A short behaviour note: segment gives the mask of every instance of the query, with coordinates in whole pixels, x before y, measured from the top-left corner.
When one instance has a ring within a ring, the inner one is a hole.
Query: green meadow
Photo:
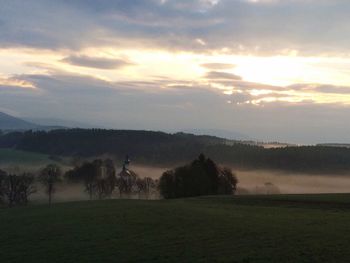
[[[186,199],[146,201],[138,200],[110,200],[63,203],[55,204],[50,207],[46,205],[36,205],[8,209],[4,208],[0,209],[0,254],[1,262],[154,262],[350,262],[350,195],[336,194],[338,195],[286,195],[264,196],[208,197]]]
[[[11,149],[5,148],[0,148],[0,165],[41,165],[50,162],[49,156],[44,154],[37,153],[25,151]]]

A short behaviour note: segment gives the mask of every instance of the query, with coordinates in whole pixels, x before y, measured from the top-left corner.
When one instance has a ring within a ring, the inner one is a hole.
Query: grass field
[[[48,155],[41,154],[37,153],[23,151],[17,150],[12,149],[0,148],[0,164],[10,164],[17,165],[15,164],[28,165],[37,165],[44,164],[50,161]]]
[[[114,200],[55,204],[51,207],[43,205],[35,205],[22,208],[0,209],[0,262],[162,262],[350,262],[350,195],[304,195],[213,197],[173,200],[144,201],[134,200]]]

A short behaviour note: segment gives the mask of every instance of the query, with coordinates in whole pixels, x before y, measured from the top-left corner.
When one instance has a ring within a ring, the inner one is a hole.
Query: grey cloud
[[[340,87],[329,85],[321,85],[317,87],[314,90],[318,92],[326,93],[341,94],[350,94],[350,87]]]
[[[342,95],[343,94],[350,94],[350,87],[344,86],[339,86],[323,84],[296,84],[286,87],[292,90],[305,91],[317,92],[321,93],[338,94]]]
[[[304,54],[349,54],[350,39],[344,36],[350,35],[349,22],[350,1],[341,0],[319,0],[297,1],[293,0],[277,1],[258,1],[258,2],[223,0],[214,5],[207,1],[194,0],[182,1],[169,0],[165,2],[144,0],[124,1],[87,1],[79,0],[75,1],[15,0],[3,0],[0,4],[1,29],[0,46],[26,46],[53,49],[57,48],[80,49],[86,46],[109,44],[120,46],[154,46],[167,49],[188,50],[203,52],[227,48],[230,52],[252,54],[282,54],[294,49],[298,50]],[[207,45],[201,45],[195,42],[199,38],[205,41]]]
[[[38,88],[37,90],[25,89],[18,87],[0,87],[0,106],[10,111],[14,111],[25,117],[69,119],[114,128],[124,129],[128,128],[176,131],[191,128],[214,128],[229,130],[235,130],[247,134],[251,137],[269,141],[275,140],[300,143],[335,142],[350,142],[350,126],[346,121],[350,113],[349,107],[335,104],[316,104],[311,101],[296,104],[280,102],[272,103],[266,103],[261,106],[245,104],[237,105],[233,103],[228,105],[227,100],[235,102],[244,102],[253,98],[247,91],[240,94],[235,93],[231,96],[192,83],[191,87],[184,85],[171,85],[171,80],[157,80],[146,82],[122,82],[112,83],[86,76],[57,73],[50,75],[24,75],[15,77],[33,82]],[[165,88],[168,84],[172,88]]]
[[[240,93],[237,92],[233,93],[230,97],[230,101],[233,103],[237,103],[235,104],[250,102],[253,98],[254,100],[254,97],[248,93],[244,92],[245,93]]]
[[[72,56],[74,55],[62,59],[63,62],[74,65],[78,66],[95,68],[100,69],[114,69],[121,68],[127,66],[133,65],[134,64],[126,60],[120,59],[113,59],[96,57],[84,56]]]
[[[218,70],[231,69],[235,67],[236,66],[232,64],[222,63],[204,63],[206,64],[201,64],[202,67],[205,68],[213,70]]]
[[[215,80],[240,80],[243,79],[239,76],[232,73],[223,72],[219,71],[209,71],[205,76],[205,78]]]
[[[270,85],[253,82],[246,81],[242,80],[238,80],[233,83],[233,85],[241,89],[248,90],[256,89],[260,90],[264,90],[281,91],[285,91],[289,90],[289,87],[285,87]]]
[[[188,128],[191,123],[201,124],[204,112],[200,113],[201,117],[197,119],[196,115],[208,105],[218,105],[214,111],[218,113],[225,105],[225,98],[223,94],[199,87],[194,87],[186,89],[173,87],[169,89],[163,89],[156,81],[152,83],[152,89],[140,89],[141,83],[106,82],[86,76],[68,75],[22,75],[17,77],[34,83],[38,87],[37,91],[29,90],[19,95],[20,88],[8,87],[5,93],[1,93],[0,100],[0,105],[11,110],[16,110],[30,117],[54,117],[74,119],[116,128],[136,128],[159,129],[165,127],[166,120],[172,119],[168,127],[176,128],[178,124]],[[189,113],[184,115],[184,111]],[[208,110],[204,111],[209,114]]]
[[[244,103],[250,103],[257,100],[262,100],[266,98],[274,98],[278,99],[285,98],[292,98],[295,96],[278,93],[272,92],[272,93],[256,95],[251,95],[249,92],[245,91],[239,91],[241,92],[234,91],[230,96],[229,94],[229,99],[231,103],[241,104]],[[265,102],[263,101],[259,103],[259,105],[263,105],[272,104],[269,102]],[[284,105],[291,104],[288,102],[284,102]]]
[[[240,90],[245,92],[253,90],[266,90],[270,91],[279,92],[291,90],[295,90],[297,85],[293,85],[285,87],[281,86],[277,86],[259,83],[247,81],[243,80],[240,76],[230,73],[214,71],[212,71],[207,73],[204,77],[212,83],[219,84],[226,87],[230,87],[235,89],[236,90]]]

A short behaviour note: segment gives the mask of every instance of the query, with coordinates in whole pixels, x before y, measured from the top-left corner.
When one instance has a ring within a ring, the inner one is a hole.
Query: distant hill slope
[[[207,135],[214,136],[222,138],[225,138],[229,140],[248,141],[253,140],[253,139],[246,135],[235,131],[230,131],[218,129],[186,129],[188,130],[184,130],[184,132],[193,134],[198,135]]]
[[[325,143],[321,144],[317,144],[317,146],[332,147],[337,147],[350,148],[350,144],[342,143]]]
[[[2,112],[0,112],[0,130],[23,130],[36,129],[40,129],[41,127],[42,126],[23,120],[19,118],[14,117]]]
[[[48,126],[50,125],[42,125],[26,120],[21,119],[7,114],[2,112],[0,112],[0,130],[3,131],[9,132],[14,131],[20,131],[33,130],[40,131],[38,130],[46,131],[58,129],[65,129],[65,127],[56,125]]]
[[[48,127],[57,127],[76,128],[90,129],[95,128],[102,128],[102,127],[94,125],[92,125],[78,121],[68,120],[64,119],[50,118],[24,118],[24,120],[30,122],[38,124],[41,126]]]
[[[163,132],[147,131],[125,130],[80,129],[70,129],[68,130],[55,130],[47,132],[43,131],[31,132],[18,132],[10,133],[0,136],[0,147],[7,148],[12,148],[55,155],[80,156],[88,157],[109,154],[122,159],[128,154],[135,158],[140,162],[149,163],[176,163],[190,160],[194,158],[208,146],[211,145],[224,144],[226,140],[211,136],[198,136],[183,133],[169,134]]]

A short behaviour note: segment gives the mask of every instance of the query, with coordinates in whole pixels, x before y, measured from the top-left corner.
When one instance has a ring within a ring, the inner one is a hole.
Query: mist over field
[[[350,178],[345,175],[325,175],[294,173],[279,171],[247,170],[237,170],[233,169],[239,181],[236,195],[259,194],[306,194],[329,193],[347,193],[350,188]],[[54,195],[53,202],[61,202],[89,200],[88,194],[84,191],[84,187],[83,183],[69,183],[65,182],[57,185],[57,189]],[[159,179],[163,172],[172,168],[155,167],[140,165],[134,165],[131,169],[135,172],[142,178],[147,177],[154,179]],[[47,202],[47,196],[39,183],[36,187],[38,191],[32,195],[31,200],[40,203]],[[147,199],[134,194],[135,195],[120,197],[119,193],[115,192],[111,198],[114,199],[118,198]],[[149,199],[160,199],[159,195],[152,195]],[[117,174],[121,171],[121,167],[116,167]],[[20,170],[28,167],[21,167]],[[35,171],[33,167],[30,170]]]
[[[53,203],[67,202],[76,201],[85,201],[89,200],[89,196],[85,189],[85,185],[81,182],[77,182],[73,183],[65,181],[57,184],[57,188],[53,196]],[[154,167],[143,166],[139,165],[135,165],[132,170],[142,178],[149,177],[153,179],[159,179],[163,172],[167,170],[166,168]],[[147,199],[149,200],[160,199],[159,193],[151,193],[148,197],[141,194],[120,195],[117,188],[112,195],[110,199],[116,199],[120,198],[125,199]],[[38,183],[35,184],[36,192],[31,195],[31,200],[35,203],[46,203],[48,198],[42,186]],[[28,171],[34,173],[34,174],[44,167],[40,166],[0,166],[0,168],[5,170],[9,172]],[[116,174],[119,174],[122,168],[121,166],[116,166]],[[69,169],[69,167],[63,167],[64,171]]]
[[[248,190],[252,194],[260,194],[269,193],[265,186],[266,183],[271,183],[278,189],[280,194],[302,194],[325,193],[345,193],[349,192],[350,186],[350,178],[346,176],[336,175],[326,175],[304,174],[290,173],[271,171],[235,171],[239,181],[238,188]],[[239,190],[237,194],[243,193]]]
[[[349,191],[350,187],[350,179],[346,174],[338,172],[330,173],[315,173],[284,171],[271,169],[267,170],[253,168],[241,169],[232,165],[228,165],[237,176],[238,182],[236,195],[257,194],[301,194],[324,193],[345,193]],[[27,152],[2,149],[1,156],[0,169],[13,174],[24,172],[28,172],[35,175],[49,163],[57,163],[61,168],[64,173],[78,164],[87,161],[91,161],[97,158],[110,159],[114,161],[116,172],[118,175],[122,170],[122,165],[123,161],[121,159],[109,154],[87,158],[79,158],[77,159],[69,157],[63,158],[51,159],[49,155],[38,154]],[[85,188],[82,182],[78,183],[68,183],[65,179],[63,182],[57,185],[57,189],[54,195],[53,202],[61,202],[85,200],[89,200],[89,196],[84,190]],[[154,179],[159,179],[165,171],[175,168],[177,164],[167,165],[145,165],[137,161],[132,161],[130,169],[142,178],[148,177]],[[40,184],[36,183],[37,192],[30,197],[32,201],[41,203],[47,201],[47,196],[44,190]],[[128,198],[155,199],[160,198],[159,195],[155,195],[144,197],[137,195],[135,195],[121,197]],[[121,198],[117,190],[115,190],[111,198]]]
[[[239,181],[237,194],[275,194],[279,193],[284,194],[333,193],[344,193],[349,192],[350,186],[350,177],[343,175],[322,174],[322,175],[315,174],[297,173],[278,171],[252,170],[238,170],[232,168]],[[157,180],[167,168],[144,166],[138,165],[133,167],[132,169],[142,177],[150,177]]]

